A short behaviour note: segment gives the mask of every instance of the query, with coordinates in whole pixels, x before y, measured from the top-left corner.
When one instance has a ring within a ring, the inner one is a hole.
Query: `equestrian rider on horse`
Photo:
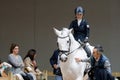
[[[88,57],[92,56],[91,55],[91,52],[87,45],[85,44],[88,42],[90,29],[88,24],[86,20],[84,18],[83,20],[84,13],[84,9],[80,6],[76,8],[75,9],[74,13],[75,11],[75,20],[72,21],[69,27],[69,29],[73,28],[74,32],[74,34],[73,34],[75,39],[80,43],[84,44],[84,46],[83,47],[86,52]]]

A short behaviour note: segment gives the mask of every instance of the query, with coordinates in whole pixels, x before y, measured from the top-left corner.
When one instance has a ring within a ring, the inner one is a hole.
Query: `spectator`
[[[10,70],[12,66],[6,62],[2,62],[0,59],[0,77],[7,77],[8,73]]]
[[[50,63],[53,69],[53,73],[55,74],[55,80],[63,80],[62,77],[62,75],[59,64],[59,52],[60,52],[58,48],[57,51],[56,49],[50,59]]]
[[[114,78],[111,74],[111,66],[109,61],[107,57],[102,53],[103,51],[103,50],[102,46],[98,45],[94,47],[93,54],[90,58],[86,59],[75,58],[76,61],[79,62],[90,62],[91,66],[91,69],[88,74],[89,74],[90,78],[90,80],[114,80]]]
[[[14,43],[12,45],[11,43],[10,52],[10,53],[8,57],[8,61],[13,67],[12,68],[12,72],[14,75],[18,75],[18,74],[22,76],[24,79],[25,80],[37,80],[35,79],[34,79],[34,75],[30,73],[26,74],[23,70],[24,69],[24,65],[23,61],[21,57],[18,53],[19,53],[19,45]],[[19,76],[18,78],[20,78]]]
[[[41,74],[43,73],[39,70],[35,59],[37,54],[35,49],[30,49],[24,58],[25,70],[27,73],[30,72],[34,74],[34,76],[35,74],[37,78],[39,79],[40,75]],[[39,77],[37,77],[37,76],[38,76]]]

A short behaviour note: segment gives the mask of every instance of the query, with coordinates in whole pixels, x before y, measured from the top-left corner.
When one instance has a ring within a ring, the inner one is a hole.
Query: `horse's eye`
[[[66,42],[69,43],[69,41]]]

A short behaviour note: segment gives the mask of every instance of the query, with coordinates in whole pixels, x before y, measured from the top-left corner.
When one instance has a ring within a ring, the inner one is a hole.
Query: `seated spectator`
[[[34,75],[30,73],[26,73],[23,70],[24,69],[24,64],[22,59],[21,56],[18,54],[19,53],[19,45],[18,44],[15,44],[15,43],[11,44],[11,47],[10,47],[10,53],[8,57],[8,61],[13,67],[12,67],[12,72],[14,75],[17,75],[19,79],[22,80],[22,79],[20,79],[21,77],[19,77],[21,75],[24,80],[37,80],[34,78]],[[18,75],[19,75],[19,76]]]
[[[36,75],[36,76],[38,76],[43,73],[38,69],[37,64],[35,58],[37,54],[35,49],[30,49],[24,58],[25,70],[26,72],[30,72]],[[38,78],[38,77],[37,78]]]
[[[6,62],[2,62],[0,59],[0,77],[7,77],[7,75],[10,70],[10,69],[12,66]]]

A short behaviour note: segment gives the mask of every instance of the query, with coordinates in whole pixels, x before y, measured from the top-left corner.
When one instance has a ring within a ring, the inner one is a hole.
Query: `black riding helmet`
[[[79,7],[75,8],[74,13],[77,14],[84,14],[84,10],[81,6],[77,6]]]

